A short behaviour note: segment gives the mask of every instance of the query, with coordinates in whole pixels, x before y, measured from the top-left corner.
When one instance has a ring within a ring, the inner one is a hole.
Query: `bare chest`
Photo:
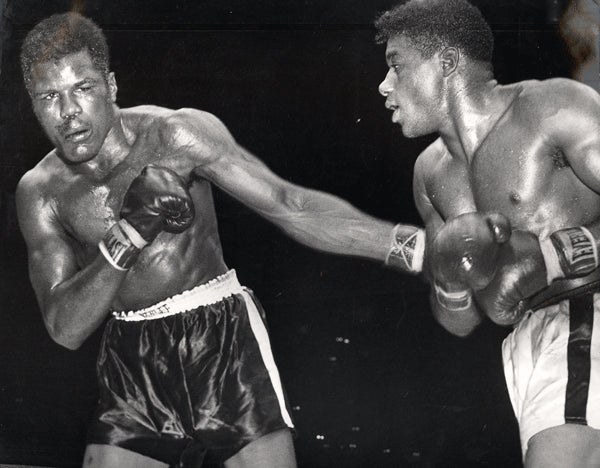
[[[434,178],[435,182],[432,186],[433,200],[439,199],[438,211],[446,218],[468,210],[494,211],[504,213],[516,227],[540,233],[554,230],[567,225],[580,224],[593,220],[600,214],[598,195],[585,186],[573,171],[565,154],[546,135],[536,134],[527,128],[504,126],[490,134],[480,147],[469,165],[453,160]]]
[[[155,145],[145,144],[141,142],[135,144],[126,158],[113,168],[104,176],[98,180],[82,175],[74,175],[65,179],[57,194],[55,201],[56,210],[61,223],[73,241],[74,247],[84,255],[94,253],[98,243],[103,237],[108,229],[119,219],[119,214],[124,196],[132,181],[148,163],[171,167],[175,165],[172,161],[172,155]]]

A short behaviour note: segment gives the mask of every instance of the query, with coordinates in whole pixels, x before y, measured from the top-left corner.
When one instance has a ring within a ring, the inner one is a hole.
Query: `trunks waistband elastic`
[[[113,315],[117,320],[134,321],[139,321],[156,319],[189,311],[199,307],[214,304],[222,300],[235,294],[245,291],[238,281],[235,270],[232,269],[226,273],[210,281],[178,294],[156,304],[146,308],[134,311],[113,311]]]
[[[600,269],[596,269],[591,273],[581,278],[557,280],[543,290],[535,294],[528,299],[528,305],[531,310],[536,310],[556,304],[564,300],[598,292],[600,292]]]

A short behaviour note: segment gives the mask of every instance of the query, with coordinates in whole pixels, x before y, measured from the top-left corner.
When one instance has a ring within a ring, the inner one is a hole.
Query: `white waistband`
[[[135,311],[113,311],[113,315],[117,320],[134,321],[138,321],[156,319],[189,311],[198,307],[214,304],[231,295],[243,292],[243,288],[238,281],[235,271],[232,269],[226,273],[194,288],[183,292],[149,307]]]

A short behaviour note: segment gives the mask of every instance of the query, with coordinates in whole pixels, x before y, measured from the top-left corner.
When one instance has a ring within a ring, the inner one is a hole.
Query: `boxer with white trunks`
[[[600,97],[592,88],[567,78],[500,85],[494,78],[492,65],[493,35],[479,10],[465,0],[408,0],[381,15],[376,24],[379,40],[386,45],[386,59],[389,70],[379,89],[404,135],[409,138],[435,133],[440,136],[419,155],[414,169],[414,197],[427,232],[426,274],[432,285],[431,302],[434,318],[451,333],[466,337],[487,317],[503,325],[516,326],[503,347],[507,382],[520,428],[524,460],[527,467],[577,467],[600,466],[599,372],[598,315],[597,251],[600,238]]]

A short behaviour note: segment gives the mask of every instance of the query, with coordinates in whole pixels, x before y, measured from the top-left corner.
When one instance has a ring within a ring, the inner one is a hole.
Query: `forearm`
[[[114,268],[101,253],[89,266],[52,288],[41,306],[45,324],[51,337],[59,344],[70,349],[77,349],[103,322],[110,310],[111,304],[125,277],[126,272]]]
[[[394,223],[378,219],[364,213],[343,200],[331,195],[315,191],[303,191],[302,198],[286,202],[284,206],[292,208],[282,212],[277,210],[264,216],[277,225],[292,238],[306,246],[331,253],[362,257],[377,261],[384,262],[388,259],[395,234],[401,239],[408,238],[420,229],[415,226],[408,225],[400,225],[394,230]],[[410,268],[399,268],[409,273]]]
[[[290,237],[302,244],[315,249],[331,253],[362,257],[384,262],[388,251],[393,227],[392,223],[379,220],[351,210],[327,210],[320,209],[310,213],[300,212],[281,218],[269,216],[270,220],[279,226]]]

